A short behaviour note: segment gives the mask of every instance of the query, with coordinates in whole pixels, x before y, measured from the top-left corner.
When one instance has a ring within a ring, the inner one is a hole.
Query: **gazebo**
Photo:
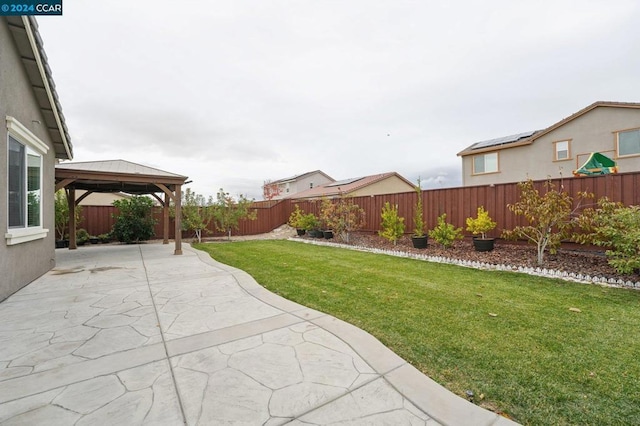
[[[178,255],[182,254],[181,243],[181,211],[182,185],[186,184],[187,177],[146,166],[122,160],[67,163],[55,165],[55,190],[65,189],[69,206],[69,249],[77,249],[76,237],[75,209],[79,202],[92,193],[101,192],[122,192],[134,195],[150,195],[157,199],[163,207],[163,243],[168,245],[169,227],[169,206],[172,199],[176,208],[175,223],[175,247],[174,254]],[[76,188],[87,191],[77,199],[75,193]],[[162,198],[157,193],[165,194]]]

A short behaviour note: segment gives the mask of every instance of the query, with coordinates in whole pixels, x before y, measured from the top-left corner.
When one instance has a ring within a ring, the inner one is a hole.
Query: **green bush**
[[[113,215],[115,222],[112,229],[111,234],[114,238],[121,242],[130,243],[148,240],[154,235],[154,229],[155,221],[152,217],[152,211],[153,203],[150,198],[143,196],[135,196],[129,199],[125,199],[114,201],[113,205],[117,208],[119,212]]]
[[[87,242],[89,240],[90,236],[88,232],[83,228],[81,228],[76,231],[76,242],[79,244],[83,244]]]
[[[391,206],[389,202],[386,202],[382,210],[381,215],[382,223],[381,221],[382,230],[378,232],[380,236],[390,241],[395,245],[397,244],[397,240],[404,234],[405,225],[404,224],[404,218],[398,216],[398,205]]]
[[[429,237],[430,237],[445,248],[451,247],[455,240],[463,238],[462,232],[462,228],[456,228],[451,224],[446,222],[446,213],[444,213],[438,217],[436,227],[428,232]]]
[[[606,254],[609,263],[618,273],[629,274],[640,268],[640,207],[636,206],[625,207],[621,204],[609,201],[605,196],[599,200],[597,209],[586,209],[576,221],[582,232],[573,237],[577,242],[593,244],[599,246],[607,247]]]

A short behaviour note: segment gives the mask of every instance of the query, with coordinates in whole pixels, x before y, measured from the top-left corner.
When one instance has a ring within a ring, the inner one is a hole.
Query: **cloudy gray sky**
[[[261,182],[319,169],[338,179],[395,171],[412,180],[422,175],[427,187],[455,186],[461,183],[461,160],[455,154],[475,142],[548,126],[598,100],[640,102],[640,3],[636,0],[596,1],[542,0],[538,1],[278,0],[111,0],[107,1],[65,0],[63,17],[39,17],[40,29],[74,146],[75,161],[123,159],[190,176],[192,190],[205,195],[215,194],[219,188],[261,199]]]

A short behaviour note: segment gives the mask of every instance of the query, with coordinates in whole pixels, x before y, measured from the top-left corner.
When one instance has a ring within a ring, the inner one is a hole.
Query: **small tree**
[[[296,203],[294,211],[291,213],[289,218],[288,223],[291,227],[298,229],[304,229],[303,222],[304,211],[300,209],[299,205],[297,204]]]
[[[519,201],[514,204],[509,204],[508,208],[515,214],[524,216],[529,225],[516,227],[512,230],[503,231],[503,237],[509,239],[523,238],[537,245],[537,264],[543,264],[545,249],[549,249],[550,253],[555,254],[562,240],[570,236],[573,225],[571,218],[572,214],[578,208],[572,210],[573,200],[571,196],[564,192],[558,191],[551,181],[545,182],[546,193],[542,196],[536,188],[531,179],[521,182],[517,185],[521,192]],[[589,194],[581,194],[582,198]]]
[[[325,226],[333,230],[339,237],[343,241],[348,243],[350,234],[362,228],[365,223],[365,214],[364,209],[354,203],[352,197],[341,194],[337,202],[327,199],[323,201],[321,212],[321,218]]]
[[[413,237],[422,237],[425,235],[424,231],[425,225],[423,217],[423,205],[422,198],[421,179],[418,177],[417,184],[414,189],[416,193],[417,199],[416,204],[414,210],[414,228]]]
[[[113,205],[118,209],[118,213],[113,215],[115,221],[111,233],[114,238],[121,242],[129,243],[149,240],[154,234],[154,226],[156,222],[152,216],[153,201],[148,197],[144,196],[134,196],[129,199],[114,200]]]
[[[446,212],[437,218],[437,225],[428,233],[430,237],[443,246],[443,247],[448,248],[452,246],[455,240],[463,238],[462,232],[462,228],[456,228],[451,224],[446,222]]]
[[[221,188],[216,195],[217,199],[213,206],[213,216],[216,227],[219,231],[226,232],[230,241],[232,230],[238,230],[240,220],[257,220],[257,211],[249,209],[253,201],[240,194],[237,201]]]
[[[66,192],[63,188],[56,192],[54,204],[55,206],[55,228],[59,240],[63,240],[68,233],[69,215],[69,207]],[[82,217],[82,206],[78,205],[75,209],[75,213],[76,227],[80,224]]]
[[[492,230],[496,227],[497,223],[492,220],[487,211],[485,211],[483,206],[477,207],[477,217],[475,218],[470,217],[466,219],[467,226],[466,230],[472,232],[473,235],[481,234],[481,239],[486,239],[486,233]]]
[[[264,200],[271,200],[278,196],[282,193],[282,189],[275,183],[274,183],[270,179],[263,181],[263,196]]]
[[[381,217],[382,223],[381,222],[382,230],[378,232],[380,236],[390,241],[395,245],[397,244],[397,240],[404,234],[405,226],[403,217],[399,217],[398,212],[398,205],[391,206],[387,201],[382,209]]]
[[[212,232],[207,228],[213,218],[213,213],[212,200],[207,201],[204,196],[193,191],[189,187],[182,195],[181,209],[182,213],[181,221],[182,229],[186,231],[193,231],[199,243],[202,241],[202,232],[208,233]]]

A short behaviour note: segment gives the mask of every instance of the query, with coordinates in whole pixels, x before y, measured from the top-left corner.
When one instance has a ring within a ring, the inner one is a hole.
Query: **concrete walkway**
[[[422,425],[508,425],[512,422],[457,397],[417,371],[367,333],[337,319],[286,300],[262,288],[248,274],[213,261],[207,254],[184,247],[184,256],[174,256],[169,245],[132,245],[84,246],[75,251],[56,250],[57,267],[0,304],[0,423],[23,425],[132,425],[143,424],[176,425],[281,425],[356,425],[399,424]]]

